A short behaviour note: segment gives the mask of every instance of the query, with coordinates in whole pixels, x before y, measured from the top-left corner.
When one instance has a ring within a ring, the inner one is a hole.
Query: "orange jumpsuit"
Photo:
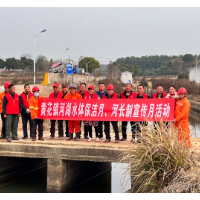
[[[0,94],[0,113],[3,113],[2,104],[3,106],[3,99],[5,95],[5,91],[1,93]]]
[[[39,99],[41,98],[40,95],[38,100],[36,97],[32,96],[29,100],[29,106],[31,113],[31,119],[35,119],[35,117],[38,117],[38,113],[39,103]]]
[[[175,121],[175,126],[178,130],[179,133],[178,134],[179,140],[184,142],[185,146],[188,147],[190,146],[190,135],[189,122],[188,118],[190,110],[190,103],[186,97],[185,98],[181,100],[177,100],[176,102],[175,109],[175,117],[176,123]]]
[[[75,130],[75,134],[76,133],[80,132],[80,121],[75,121],[69,120],[68,123],[69,129],[69,133],[74,133]],[[64,100],[65,99],[82,99],[82,96],[76,92],[73,96],[69,91],[66,96],[65,94]]]

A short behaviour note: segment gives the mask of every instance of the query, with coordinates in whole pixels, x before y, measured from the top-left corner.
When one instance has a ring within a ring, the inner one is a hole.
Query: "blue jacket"
[[[96,93],[100,98],[101,99],[103,98],[103,94],[104,95],[108,92],[104,91],[104,93],[100,93],[100,91],[96,92]]]

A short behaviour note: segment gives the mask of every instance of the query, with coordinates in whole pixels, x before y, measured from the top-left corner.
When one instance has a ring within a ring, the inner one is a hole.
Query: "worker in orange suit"
[[[5,82],[4,87],[5,92],[4,90],[4,92],[0,93],[0,110],[2,122],[2,129],[0,139],[2,139],[6,138],[6,118],[4,118],[3,110],[2,106],[3,108],[2,104],[3,106],[3,99],[6,94],[7,93],[9,92],[8,87],[11,83],[9,82]]]
[[[176,129],[178,130],[178,136],[179,141],[183,141],[186,147],[190,147],[190,135],[189,122],[188,118],[190,111],[190,103],[186,97],[187,91],[184,87],[180,88],[178,92],[179,94],[179,98],[176,102],[175,109],[175,118],[174,120]]]
[[[39,96],[39,93],[40,89],[36,86],[35,85],[32,89],[33,95],[29,100],[29,107],[31,115],[32,125],[32,141],[36,141],[36,129],[38,124],[38,139],[42,141],[44,141],[43,134],[43,119],[38,119],[38,114],[39,102],[39,98],[40,100],[41,96]]]
[[[73,140],[73,133],[75,132],[76,135],[75,140],[78,141],[79,141],[79,137],[81,132],[79,131],[81,131],[80,128],[80,121],[70,120],[68,121],[69,131],[69,140]],[[65,99],[82,99],[82,96],[76,92],[76,86],[75,84],[71,84],[69,88],[69,92],[67,94],[64,98]]]

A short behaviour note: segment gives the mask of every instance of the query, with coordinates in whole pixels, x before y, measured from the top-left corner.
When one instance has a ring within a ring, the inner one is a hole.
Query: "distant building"
[[[107,66],[109,65],[104,64],[100,64],[101,68],[95,68],[94,72],[95,71],[107,71]]]
[[[189,81],[195,81],[196,83],[200,83],[200,66],[196,66],[198,67],[194,67],[190,69],[189,70]]]
[[[121,73],[121,79],[122,83],[131,83],[132,85],[132,73],[127,71],[125,71]]]

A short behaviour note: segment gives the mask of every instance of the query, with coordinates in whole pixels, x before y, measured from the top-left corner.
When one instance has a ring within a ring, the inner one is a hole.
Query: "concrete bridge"
[[[85,181],[107,170],[111,169],[111,162],[118,162],[119,160],[120,154],[127,150],[127,148],[131,145],[130,140],[123,142],[117,144],[113,142],[109,143],[104,143],[103,141],[97,142],[87,142],[87,140],[82,139],[78,142],[55,139],[56,140],[50,140],[46,137],[44,142],[39,141],[33,142],[29,139],[25,140],[13,141],[9,143],[4,140],[0,140],[0,182],[4,181],[23,172],[31,168],[33,170],[38,167],[47,165],[47,192],[60,192],[68,190]]]

